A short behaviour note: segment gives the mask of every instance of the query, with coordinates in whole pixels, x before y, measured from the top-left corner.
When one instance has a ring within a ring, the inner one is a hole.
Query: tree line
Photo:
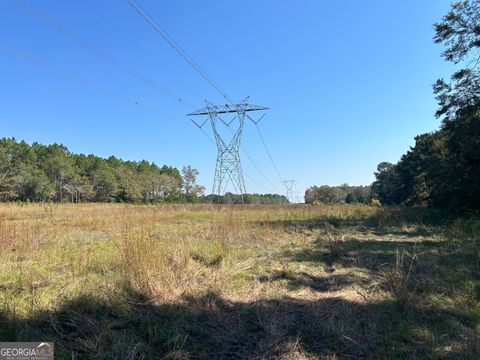
[[[457,64],[462,64],[462,68],[454,73],[449,80],[439,79],[434,85],[434,90],[439,106],[436,116],[443,120],[438,131],[419,135],[415,138],[415,145],[395,164],[383,162],[378,165],[375,175],[376,179],[372,186],[372,191],[383,204],[425,205],[454,210],[471,210],[480,208],[480,44],[480,1],[475,0],[453,2],[450,11],[444,16],[441,22],[435,24],[435,34],[434,41],[445,46],[442,56],[447,61]]]
[[[339,186],[330,186],[326,185],[309,187],[305,193],[305,203],[310,204],[321,203],[325,204],[344,203],[361,203],[366,204],[371,202],[372,196],[370,186],[351,186],[347,184],[344,184]]]
[[[212,195],[204,196],[205,187],[197,184],[198,171],[187,164],[181,170],[167,165],[160,167],[148,161],[124,161],[113,156],[106,158],[93,155],[73,154],[62,144],[43,145],[38,143],[29,144],[24,141],[18,141],[13,138],[2,138],[0,142],[0,201],[49,202],[105,202],[150,203],[166,202],[171,203],[210,203],[231,204],[242,203],[242,197],[236,194],[228,193],[221,196]],[[243,204],[287,204],[288,200],[285,196],[276,194],[243,194]]]
[[[0,201],[20,201],[43,202],[47,201],[64,202],[127,202],[131,203],[172,202],[195,202],[203,194],[204,188],[196,184],[197,170],[186,165],[180,172],[177,168],[165,165],[161,167],[147,161],[124,161],[113,156],[106,159],[93,155],[73,154],[62,144],[43,145],[38,143],[29,144],[24,141],[19,142],[12,138],[2,138],[0,142]]]

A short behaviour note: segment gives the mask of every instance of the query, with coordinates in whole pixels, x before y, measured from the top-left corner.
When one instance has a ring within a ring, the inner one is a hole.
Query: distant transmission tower
[[[296,191],[294,191],[295,185],[296,180],[284,180],[282,181],[286,189],[286,196],[290,203],[294,203],[297,202],[295,196]]]
[[[214,180],[212,194],[220,196],[225,193],[228,183],[232,184],[235,190],[241,197],[241,201],[243,204],[243,196],[246,192],[244,179],[241,165],[239,152],[242,134],[246,117],[256,124],[263,118],[264,114],[257,120],[253,119],[248,113],[251,112],[268,110],[268,107],[258,106],[247,103],[248,98],[237,104],[215,105],[207,101],[205,107],[187,115],[190,116],[208,116],[203,123],[198,123],[192,120],[200,129],[209,120],[210,120],[217,147],[217,156]],[[228,128],[231,126],[236,126],[236,130],[232,132],[233,136],[230,141],[226,141],[218,129],[219,121]],[[228,122],[221,117],[234,115]]]
[[[302,202],[301,198],[300,193],[299,191],[295,191],[294,193],[295,203],[299,204],[300,203]]]

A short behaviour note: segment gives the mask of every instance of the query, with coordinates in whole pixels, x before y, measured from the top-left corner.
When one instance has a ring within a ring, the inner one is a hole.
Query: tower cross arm
[[[248,97],[237,104],[232,104],[216,105],[206,101],[206,106],[196,111],[190,113],[188,116],[206,116],[207,118],[201,125],[192,120],[200,129],[209,118],[215,138],[217,147],[217,159],[216,163],[212,194],[218,196],[222,195],[226,190],[228,183],[231,183],[234,188],[240,195],[242,204],[244,200],[243,196],[246,192],[239,152],[242,134],[245,123],[245,118],[252,120],[256,125],[263,117],[256,121],[247,113],[257,111],[264,111],[270,109],[263,106],[254,105],[247,102]],[[228,128],[233,123],[236,118],[238,126],[234,132],[231,131],[233,136],[229,142],[225,141],[216,125],[222,123]],[[228,114],[233,113],[236,115],[228,122],[223,119],[231,116],[220,116],[220,114]]]
[[[227,104],[218,106],[219,105],[213,106],[208,106],[188,114],[187,116],[191,116],[208,115],[212,113],[220,114],[225,113],[236,113],[240,111],[242,112],[263,111],[270,109],[267,107],[249,104],[247,103],[240,103],[242,104],[231,105]]]

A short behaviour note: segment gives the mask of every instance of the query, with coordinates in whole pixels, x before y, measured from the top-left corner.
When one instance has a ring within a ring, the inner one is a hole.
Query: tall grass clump
[[[163,238],[150,227],[146,226],[139,227],[132,224],[127,223],[122,230],[118,240],[118,246],[125,275],[135,288],[142,293],[156,298],[160,300],[166,300],[176,298],[184,292],[188,286],[189,281],[187,268],[189,264],[188,250],[184,243],[183,239],[175,239]]]
[[[397,247],[395,259],[395,262],[391,268],[382,271],[386,286],[394,298],[401,304],[405,306],[411,303],[414,298],[415,290],[415,279],[413,278],[415,269],[418,259],[415,254],[411,255],[405,250],[400,251]]]
[[[227,245],[226,241],[229,237],[226,233],[224,224],[220,226],[211,226],[201,230],[197,230],[186,226],[181,230],[172,232],[162,231],[156,224],[156,220],[152,218],[141,226],[128,220],[124,221],[120,232],[117,241],[122,266],[126,278],[136,290],[159,301],[174,301],[190,296],[197,296],[205,294],[212,290],[219,291],[227,287],[232,274],[235,263],[232,259],[231,246]]]
[[[20,256],[25,256],[33,251],[38,249],[40,245],[40,225],[34,222],[20,225],[8,220],[2,219],[0,221],[0,254],[4,254],[10,251],[22,255]]]

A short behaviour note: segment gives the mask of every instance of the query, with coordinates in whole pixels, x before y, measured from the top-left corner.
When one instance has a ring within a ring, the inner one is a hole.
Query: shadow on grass
[[[128,287],[113,294],[87,295],[65,301],[52,309],[38,312],[27,318],[18,317],[11,311],[0,310],[0,341],[54,341],[58,358],[70,359],[306,359],[311,358],[370,359],[478,359],[478,336],[475,332],[476,320],[471,314],[426,302],[423,293],[418,295],[421,301],[402,303],[392,300],[365,301],[357,302],[337,297],[326,297],[319,300],[301,300],[290,298],[244,302],[229,301],[213,292],[197,297],[188,297],[173,303],[158,303]],[[419,241],[386,241],[381,239],[385,235],[426,237],[430,235],[427,229],[415,234],[402,228],[405,223],[417,223],[418,219],[404,220],[399,213],[394,221],[378,214],[367,219],[352,219],[325,218],[262,223],[271,226],[323,228],[326,222],[336,228],[354,228],[358,232],[373,234],[377,239],[358,240],[353,238],[327,242],[323,239],[316,240],[310,250],[292,249],[283,255],[290,261],[314,263],[329,268],[333,272],[337,266],[358,267],[375,272],[385,265],[393,267],[398,248],[419,256],[414,272],[433,276],[422,276],[435,284],[437,291],[442,280],[444,289],[466,278],[461,273],[457,279],[439,273],[437,265],[442,264],[442,271],[450,269],[444,265],[455,256],[456,249],[447,244],[423,239]],[[294,290],[304,287],[319,292],[332,292],[363,280],[353,275],[340,275],[333,273],[324,277],[301,271],[295,273],[283,271],[260,277],[260,281],[286,281],[289,288]]]
[[[84,296],[65,302],[55,310],[42,311],[29,318],[22,319],[0,312],[1,321],[0,338],[4,341],[54,341],[57,357],[83,359],[161,359],[239,359],[314,358],[419,358],[469,358],[473,353],[466,338],[473,337],[472,320],[463,314],[436,309],[407,308],[392,301],[385,301],[371,304],[351,302],[341,298],[327,298],[317,301],[302,301],[289,298],[244,303],[227,301],[214,292],[198,298],[187,298],[176,303],[158,304],[131,290],[127,290],[107,300],[91,296]]]
[[[322,292],[328,292],[341,290],[345,286],[360,282],[357,278],[352,276],[346,275],[315,276],[302,271],[297,273],[289,271],[278,271],[268,276],[263,276],[259,277],[259,282],[286,281],[289,290],[296,290],[300,288],[309,288],[312,290]]]
[[[431,234],[428,229],[418,229],[412,232],[403,230],[402,227],[414,225],[429,226],[444,226],[449,224],[455,220],[459,216],[454,214],[448,213],[438,210],[426,208],[388,207],[379,207],[372,211],[364,212],[353,212],[349,214],[338,214],[335,212],[320,213],[315,217],[300,219],[264,220],[255,222],[257,225],[271,227],[279,227],[289,230],[310,230],[323,229],[329,226],[336,228],[353,228],[361,230],[368,230],[377,231],[379,235],[387,232],[395,235],[406,235],[410,236],[414,235],[423,236]]]
[[[348,284],[369,285],[377,285],[386,290],[391,290],[389,275],[395,276],[394,282],[408,282],[408,290],[414,292],[416,296],[423,298],[432,294],[436,296],[452,296],[456,292],[459,297],[462,292],[467,297],[474,293],[473,297],[480,298],[480,286],[476,285],[474,290],[468,290],[465,284],[480,284],[480,272],[476,271],[476,259],[454,243],[446,241],[432,241],[428,240],[416,241],[359,240],[356,239],[330,242],[322,239],[318,239],[313,242],[311,249],[296,249],[284,251],[283,257],[289,262],[305,263],[309,266],[319,267],[329,274],[325,279],[343,286]],[[351,275],[348,277],[336,275],[337,269],[350,269],[353,274],[361,270],[365,277]],[[299,284],[299,280],[294,275],[289,277],[292,288]],[[304,282],[303,286],[308,286],[308,282]]]
[[[396,257],[398,251],[405,251],[411,254],[415,254],[424,259],[433,260],[438,261],[440,257],[445,257],[455,255],[456,249],[448,244],[428,240],[424,241],[396,241],[374,240],[357,240],[357,239],[338,241],[330,243],[321,239],[317,239],[313,244],[313,249],[304,249],[297,251],[287,251],[286,255],[290,261],[305,262],[317,262],[324,265],[329,268],[335,265],[346,267],[361,267],[371,270],[378,270],[381,266],[395,264]]]
[[[453,262],[453,256],[469,257],[453,242],[441,241],[435,236],[443,234],[446,225],[454,219],[454,215],[443,213],[437,210],[423,208],[383,207],[374,211],[345,213],[320,213],[316,217],[304,219],[292,219],[257,221],[256,225],[275,228],[279,227],[285,230],[300,231],[304,230],[318,232],[318,237],[310,247],[299,249],[287,249],[284,253],[284,257],[289,261],[318,263],[326,271],[331,273],[335,271],[335,267],[358,267],[373,271],[377,271],[384,266],[394,266],[398,252],[406,252],[419,258],[420,267],[425,265],[422,260],[426,260],[427,267],[433,264]]]

